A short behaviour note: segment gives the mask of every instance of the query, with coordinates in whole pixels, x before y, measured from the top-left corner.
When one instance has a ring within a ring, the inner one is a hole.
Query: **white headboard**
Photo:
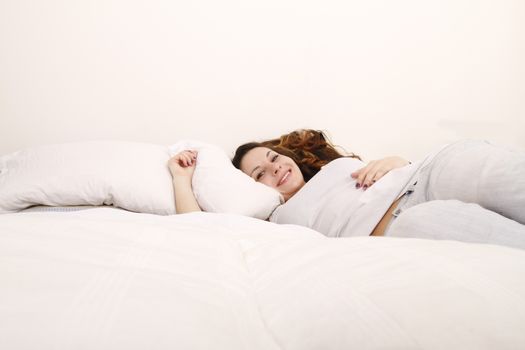
[[[525,149],[525,45],[524,2],[520,0],[480,1],[463,0],[423,1],[311,1],[287,0],[248,1],[226,0],[169,1],[165,0],[48,1],[40,2],[22,0],[0,2],[0,155],[35,144],[100,139],[115,139],[170,144],[181,138],[193,138],[220,145],[231,153],[239,143],[273,137],[298,128],[327,129],[334,142],[369,159],[391,154],[399,154],[411,159],[422,156],[438,145],[462,138],[483,138]]]

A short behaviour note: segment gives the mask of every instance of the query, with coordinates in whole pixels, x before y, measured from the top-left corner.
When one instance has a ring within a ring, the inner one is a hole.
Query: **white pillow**
[[[175,208],[171,175],[167,166],[169,155],[166,146],[141,143],[112,141],[85,142],[42,146],[31,148],[0,157],[0,212],[16,211],[34,205],[64,206],[79,205],[114,205],[131,211],[166,215],[175,213]]]
[[[283,198],[279,192],[256,181],[233,166],[230,160],[224,151],[216,146],[192,140],[183,140],[169,147],[170,156],[187,149],[198,151],[197,162],[192,181],[193,191],[199,205],[203,210],[209,212],[230,213],[244,215],[266,220],[276,207],[284,202]]]

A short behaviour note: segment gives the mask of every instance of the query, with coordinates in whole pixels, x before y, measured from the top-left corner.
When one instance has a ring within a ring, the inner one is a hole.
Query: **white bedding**
[[[276,224],[234,215],[203,213],[167,216],[132,213],[110,207],[69,212],[24,212],[0,216],[0,349],[263,349],[267,350],[352,349],[525,349],[525,251],[498,246],[455,242],[377,237],[329,238],[303,227]]]

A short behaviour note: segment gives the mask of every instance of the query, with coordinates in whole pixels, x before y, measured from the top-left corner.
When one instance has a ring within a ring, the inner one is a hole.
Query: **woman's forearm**
[[[192,191],[191,178],[187,177],[177,177],[179,176],[173,178],[173,182],[175,201],[175,205],[177,214],[187,213],[192,212],[201,211],[196,199]]]
[[[358,188],[362,187],[365,189],[370,186],[377,181],[386,174],[392,170],[408,165],[410,162],[398,156],[390,156],[378,160],[374,160],[370,162],[364,167],[356,171],[351,174],[352,178],[356,179],[356,187]]]

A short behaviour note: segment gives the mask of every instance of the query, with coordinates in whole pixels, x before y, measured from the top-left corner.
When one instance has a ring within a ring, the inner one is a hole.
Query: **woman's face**
[[[283,195],[285,201],[292,197],[305,183],[303,176],[298,166],[291,158],[287,157],[265,147],[256,147],[246,153],[242,159],[240,167],[242,171],[250,176],[257,181],[275,189]]]

